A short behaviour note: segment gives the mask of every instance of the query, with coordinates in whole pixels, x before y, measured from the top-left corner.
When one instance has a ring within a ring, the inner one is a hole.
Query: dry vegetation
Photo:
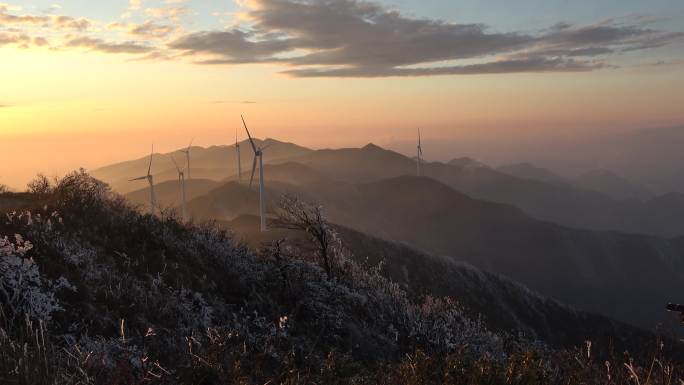
[[[286,197],[280,217],[282,226],[307,231],[316,242],[311,249],[292,247],[280,242],[257,253],[235,242],[231,236],[208,225],[184,225],[173,214],[159,218],[141,214],[99,182],[80,171],[54,183],[40,177],[32,186],[32,209],[5,213],[0,222],[0,383],[15,384],[413,384],[680,384],[681,370],[663,357],[660,344],[645,349],[653,359],[640,362],[627,356],[595,357],[590,343],[573,351],[550,350],[541,343],[493,333],[449,299],[429,297],[414,301],[399,286],[379,275],[379,269],[362,266],[352,261],[318,208]]]

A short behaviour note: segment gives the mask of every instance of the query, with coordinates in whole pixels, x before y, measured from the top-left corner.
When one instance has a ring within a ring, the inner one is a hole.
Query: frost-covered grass
[[[451,299],[426,296],[419,300],[412,299],[397,285],[381,276],[378,269],[368,269],[351,261],[340,246],[331,250],[334,272],[333,279],[309,257],[291,249],[286,258],[276,247],[253,252],[210,225],[186,225],[172,216],[157,217],[143,215],[108,190],[106,186],[82,173],[75,173],[40,191],[31,210],[7,213],[0,219],[0,383],[45,384],[128,384],[132,383],[239,384],[370,384],[551,383],[573,378],[585,382],[606,382],[602,364],[587,361],[578,353],[554,352],[539,345],[518,341],[488,331],[481,323],[465,314]],[[627,382],[626,369],[616,363],[613,377]]]

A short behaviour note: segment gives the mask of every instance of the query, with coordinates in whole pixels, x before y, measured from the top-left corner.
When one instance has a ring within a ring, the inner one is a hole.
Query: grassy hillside
[[[541,295],[516,282],[499,275],[481,270],[467,263],[455,261],[451,258],[434,256],[418,251],[404,243],[387,241],[341,226],[336,226],[341,240],[353,259],[364,266],[379,266],[382,275],[401,285],[409,295],[418,298],[427,294],[454,298],[470,314],[477,314],[489,329],[499,333],[521,334],[532,340],[539,340],[554,347],[567,348],[581,345],[587,340],[595,341],[597,349],[613,349],[617,351],[638,351],[641,346],[649,345],[654,338],[653,333],[609,318],[576,310],[572,307]],[[258,217],[251,215],[243,215],[229,222],[218,222],[217,225],[235,232],[236,236],[255,248],[282,238],[289,243],[297,244],[307,239],[306,234],[274,227],[265,233],[258,232]]]
[[[285,253],[273,247],[254,252],[235,242],[230,236],[210,226],[183,225],[173,218],[158,218],[139,214],[120,198],[110,195],[105,186],[83,174],[72,174],[44,195],[33,197],[33,209],[10,214],[0,224],[0,306],[0,382],[30,384],[128,384],[137,383],[192,384],[238,383],[243,384],[375,384],[598,383],[605,377],[604,357],[591,356],[594,349],[571,351],[550,350],[538,344],[489,332],[451,300],[437,297],[411,298],[397,285],[351,261],[344,253],[335,253],[334,278],[329,277],[305,255]],[[649,362],[612,356],[612,383],[627,383],[632,372],[641,378],[648,376]],[[671,373],[676,382],[680,373],[657,350],[655,357],[668,366],[657,374]]]

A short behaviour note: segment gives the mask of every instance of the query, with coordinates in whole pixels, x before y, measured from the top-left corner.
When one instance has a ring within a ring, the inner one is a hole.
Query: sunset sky
[[[129,1],[39,0],[0,3],[0,182],[19,188],[36,172],[58,174],[80,166],[92,167],[143,155],[153,141],[160,152],[183,147],[194,137],[198,146],[232,142],[243,112],[257,137],[271,137],[313,147],[340,147],[413,139],[420,125],[428,141],[538,136],[684,124],[684,3],[680,0],[517,0],[406,0],[384,1],[324,0],[133,0]]]

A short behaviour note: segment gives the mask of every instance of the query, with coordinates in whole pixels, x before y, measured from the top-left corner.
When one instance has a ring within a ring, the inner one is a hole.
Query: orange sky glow
[[[274,138],[316,148],[364,145],[369,142],[380,144],[395,140],[413,140],[417,126],[421,128],[427,141],[442,139],[464,140],[499,137],[527,139],[539,135],[572,134],[684,124],[684,64],[677,62],[656,65],[648,58],[623,66],[592,71],[484,74],[410,77],[339,78],[291,77],[280,72],[286,65],[275,63],[239,65],[200,65],[184,60],[142,60],[130,56],[89,51],[56,50],[45,47],[0,46],[0,183],[20,189],[38,171],[54,176],[81,167],[91,168],[145,154],[153,142],[157,151],[170,151],[186,145],[194,137],[196,145],[230,144],[240,123],[239,116],[243,113],[256,136]]]

